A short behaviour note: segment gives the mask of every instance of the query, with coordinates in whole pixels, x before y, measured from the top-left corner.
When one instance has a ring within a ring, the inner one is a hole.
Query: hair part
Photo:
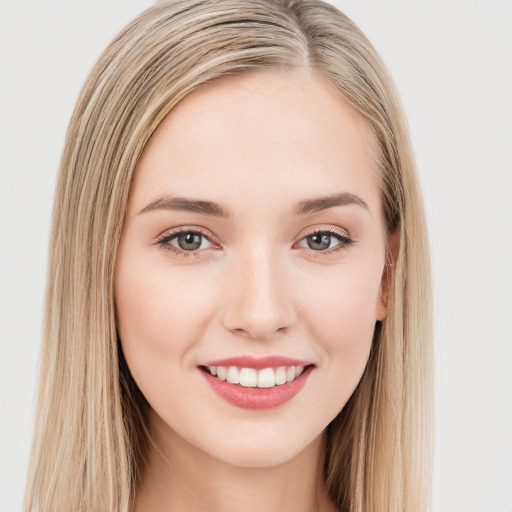
[[[147,447],[147,403],[128,370],[117,335],[114,289],[115,262],[134,170],[145,145],[164,117],[189,93],[210,81],[250,71],[297,72],[308,70],[326,82],[366,119],[375,137],[384,216],[388,236],[395,232],[399,245],[388,266],[388,317],[376,326],[369,362],[359,385],[345,407],[329,425],[324,471],[328,492],[341,511],[426,511],[430,505],[432,407],[431,300],[427,230],[407,125],[393,83],[375,50],[356,25],[331,5],[320,0],[178,0],[162,0],[135,18],[109,45],[91,71],[80,94],[67,131],[55,195],[51,236],[38,404],[25,505],[25,511],[130,511]]]

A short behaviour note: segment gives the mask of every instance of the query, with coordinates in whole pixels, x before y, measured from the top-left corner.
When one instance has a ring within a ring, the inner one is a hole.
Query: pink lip
[[[301,360],[280,356],[274,355],[258,358],[247,356],[234,357],[225,359],[206,362],[200,366],[224,366],[226,367],[231,366],[253,368],[253,369],[276,368],[282,366],[302,366],[304,367],[313,364],[309,361]]]
[[[222,380],[212,375],[206,370],[199,371],[209,386],[221,397],[228,402],[238,407],[246,409],[267,409],[276,407],[286,402],[295,396],[305,385],[310,374],[315,366],[308,366],[302,373],[291,382],[269,388],[245,387]]]

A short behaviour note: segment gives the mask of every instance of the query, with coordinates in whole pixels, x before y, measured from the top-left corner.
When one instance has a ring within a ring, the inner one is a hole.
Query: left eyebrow
[[[178,197],[161,196],[157,198],[144,207],[139,213],[140,214],[150,211],[157,210],[186,211],[225,218],[231,218],[233,215],[221,205],[215,202]],[[353,194],[347,192],[343,192],[332,195],[303,200],[300,201],[294,205],[293,212],[296,215],[301,215],[313,213],[337,206],[354,205],[358,205],[369,211],[368,205],[359,197]]]
[[[300,201],[294,206],[294,213],[297,215],[301,215],[320,211],[334,207],[354,204],[362,207],[369,211],[369,208],[366,202],[356,195],[346,192],[341,192],[333,195]]]

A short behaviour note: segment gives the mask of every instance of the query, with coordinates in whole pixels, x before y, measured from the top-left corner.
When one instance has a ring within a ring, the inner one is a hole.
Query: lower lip
[[[267,409],[279,406],[291,399],[304,387],[309,376],[314,367],[309,366],[297,377],[291,382],[269,388],[245,387],[227,382],[213,376],[207,371],[200,370],[207,383],[217,394],[228,402],[238,407],[246,409]]]

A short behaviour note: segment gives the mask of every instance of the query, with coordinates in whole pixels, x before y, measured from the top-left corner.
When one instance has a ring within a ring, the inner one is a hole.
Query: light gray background
[[[433,254],[436,321],[436,444],[434,486],[434,512],[512,512],[512,297],[512,211],[510,193],[512,182],[512,4],[511,0],[439,1],[340,0],[332,2],[360,25],[385,60],[394,77],[407,112],[425,194]],[[31,436],[50,213],[55,177],[67,123],[83,80],[104,47],[125,24],[152,2],[145,0],[106,1],[0,0],[0,462],[0,512],[20,511]]]

